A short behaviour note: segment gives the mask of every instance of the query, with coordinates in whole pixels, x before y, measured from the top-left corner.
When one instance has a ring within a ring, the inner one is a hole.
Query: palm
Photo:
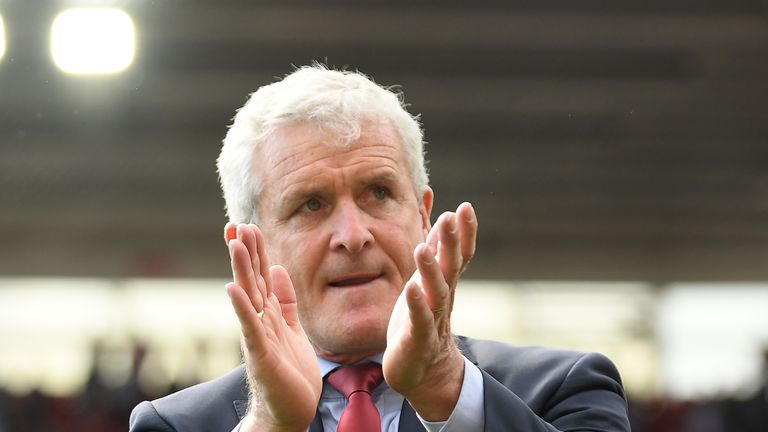
[[[264,315],[251,322],[253,337],[246,337],[244,331],[243,344],[250,382],[258,397],[268,405],[270,414],[279,425],[296,424],[301,427],[309,424],[314,416],[321,391],[320,373],[313,348],[298,321],[292,317],[295,311],[295,302],[288,304],[281,304],[276,295],[272,294],[264,306]]]
[[[446,212],[440,217],[427,236],[426,243],[417,246],[414,253],[417,270],[406,284],[397,300],[390,318],[387,334],[387,345],[383,360],[383,369],[386,382],[394,389],[405,396],[421,416],[435,420],[445,420],[450,413],[458,397],[463,373],[462,359],[451,333],[450,320],[455,290],[460,274],[474,253],[477,227],[474,211],[469,204],[461,204],[456,213]]]
[[[271,426],[278,430],[305,430],[314,417],[322,386],[319,369],[313,348],[299,322],[294,288],[285,269],[279,266],[269,267],[262,235],[256,226],[242,226],[238,228],[237,238],[229,240],[234,282],[227,285],[227,290],[241,326],[241,341],[250,387],[253,392],[251,403],[251,412],[263,427]]]
[[[430,349],[423,348],[436,346],[437,333],[434,327],[416,327],[411,318],[411,312],[407,302],[407,288],[401,293],[396,302],[389,322],[387,334],[387,347],[383,360],[383,369],[388,383],[397,385],[402,393],[410,385],[420,382],[425,371],[423,365],[428,364],[433,353]],[[421,283],[418,270],[412,277],[409,283],[414,282]]]

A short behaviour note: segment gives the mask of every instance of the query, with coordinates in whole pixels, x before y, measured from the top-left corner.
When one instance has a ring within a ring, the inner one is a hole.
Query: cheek
[[[386,237],[388,254],[395,264],[404,281],[408,279],[416,269],[416,265],[413,256],[413,252],[417,244],[421,243],[420,236],[420,231],[415,233],[413,232],[402,233],[402,236],[394,236],[390,235]],[[395,237],[401,239],[400,241],[394,241]]]
[[[295,248],[289,247],[287,245],[295,245],[298,240],[292,237],[296,237],[285,233],[285,230],[277,229],[273,229],[269,231],[271,235],[265,235],[265,245],[272,265],[277,264],[284,266],[290,272],[297,257]]]
[[[276,253],[275,258],[272,263],[282,265],[287,269],[299,297],[311,295],[311,290],[306,287],[310,286],[322,260],[322,254],[318,247],[317,242],[313,243],[307,238],[298,239],[289,237],[282,243],[292,247],[282,248]]]

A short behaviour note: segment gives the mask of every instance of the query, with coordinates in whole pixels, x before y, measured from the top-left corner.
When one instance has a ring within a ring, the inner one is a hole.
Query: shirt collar
[[[342,365],[322,358],[318,356],[317,360],[320,370],[321,376],[325,377],[329,373]],[[382,364],[383,356],[383,352],[375,355],[368,357],[360,361],[359,363],[372,362]]]

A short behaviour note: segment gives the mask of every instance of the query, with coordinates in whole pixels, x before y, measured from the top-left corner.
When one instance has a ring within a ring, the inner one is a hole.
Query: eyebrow
[[[290,186],[286,188],[280,196],[280,202],[277,208],[282,210],[289,209],[313,197],[321,197],[331,190],[332,186],[329,187],[327,181],[321,179],[325,176],[321,175]],[[399,177],[391,167],[384,166],[371,169],[366,175],[355,184],[359,186],[366,186],[382,184],[392,186],[397,182]]]
[[[372,170],[369,176],[364,177],[360,184],[366,185],[388,183],[394,183],[398,181],[398,177],[392,169],[386,168],[379,168]]]
[[[330,189],[325,182],[311,179],[286,189],[282,197],[286,201],[304,200],[317,196],[321,196]],[[359,180],[356,184],[364,186],[380,184],[390,184],[396,182],[399,177],[392,172],[380,172],[383,171],[391,171],[386,169],[375,169],[368,175]]]
[[[286,205],[292,205],[297,204],[315,196],[322,195],[324,191],[328,190],[327,183],[326,183],[315,178],[309,180],[303,181],[287,188],[283,192],[280,196],[281,200],[280,208],[284,207]]]

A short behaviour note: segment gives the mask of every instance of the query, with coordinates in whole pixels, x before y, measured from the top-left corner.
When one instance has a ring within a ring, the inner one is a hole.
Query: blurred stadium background
[[[478,254],[459,289],[455,325],[457,333],[527,344],[542,344],[605,352],[619,365],[628,391],[634,431],[763,431],[768,418],[768,86],[768,4],[764,0],[498,1],[301,1],[97,0],[0,1],[0,431],[115,431],[127,429],[127,415],[136,403],[215,376],[239,363],[236,322],[222,288],[228,276],[228,257],[220,237],[225,220],[214,165],[227,124],[248,93],[299,66],[315,60],[371,74],[379,83],[401,85],[412,112],[423,113],[437,213],[473,201],[481,222]]]

